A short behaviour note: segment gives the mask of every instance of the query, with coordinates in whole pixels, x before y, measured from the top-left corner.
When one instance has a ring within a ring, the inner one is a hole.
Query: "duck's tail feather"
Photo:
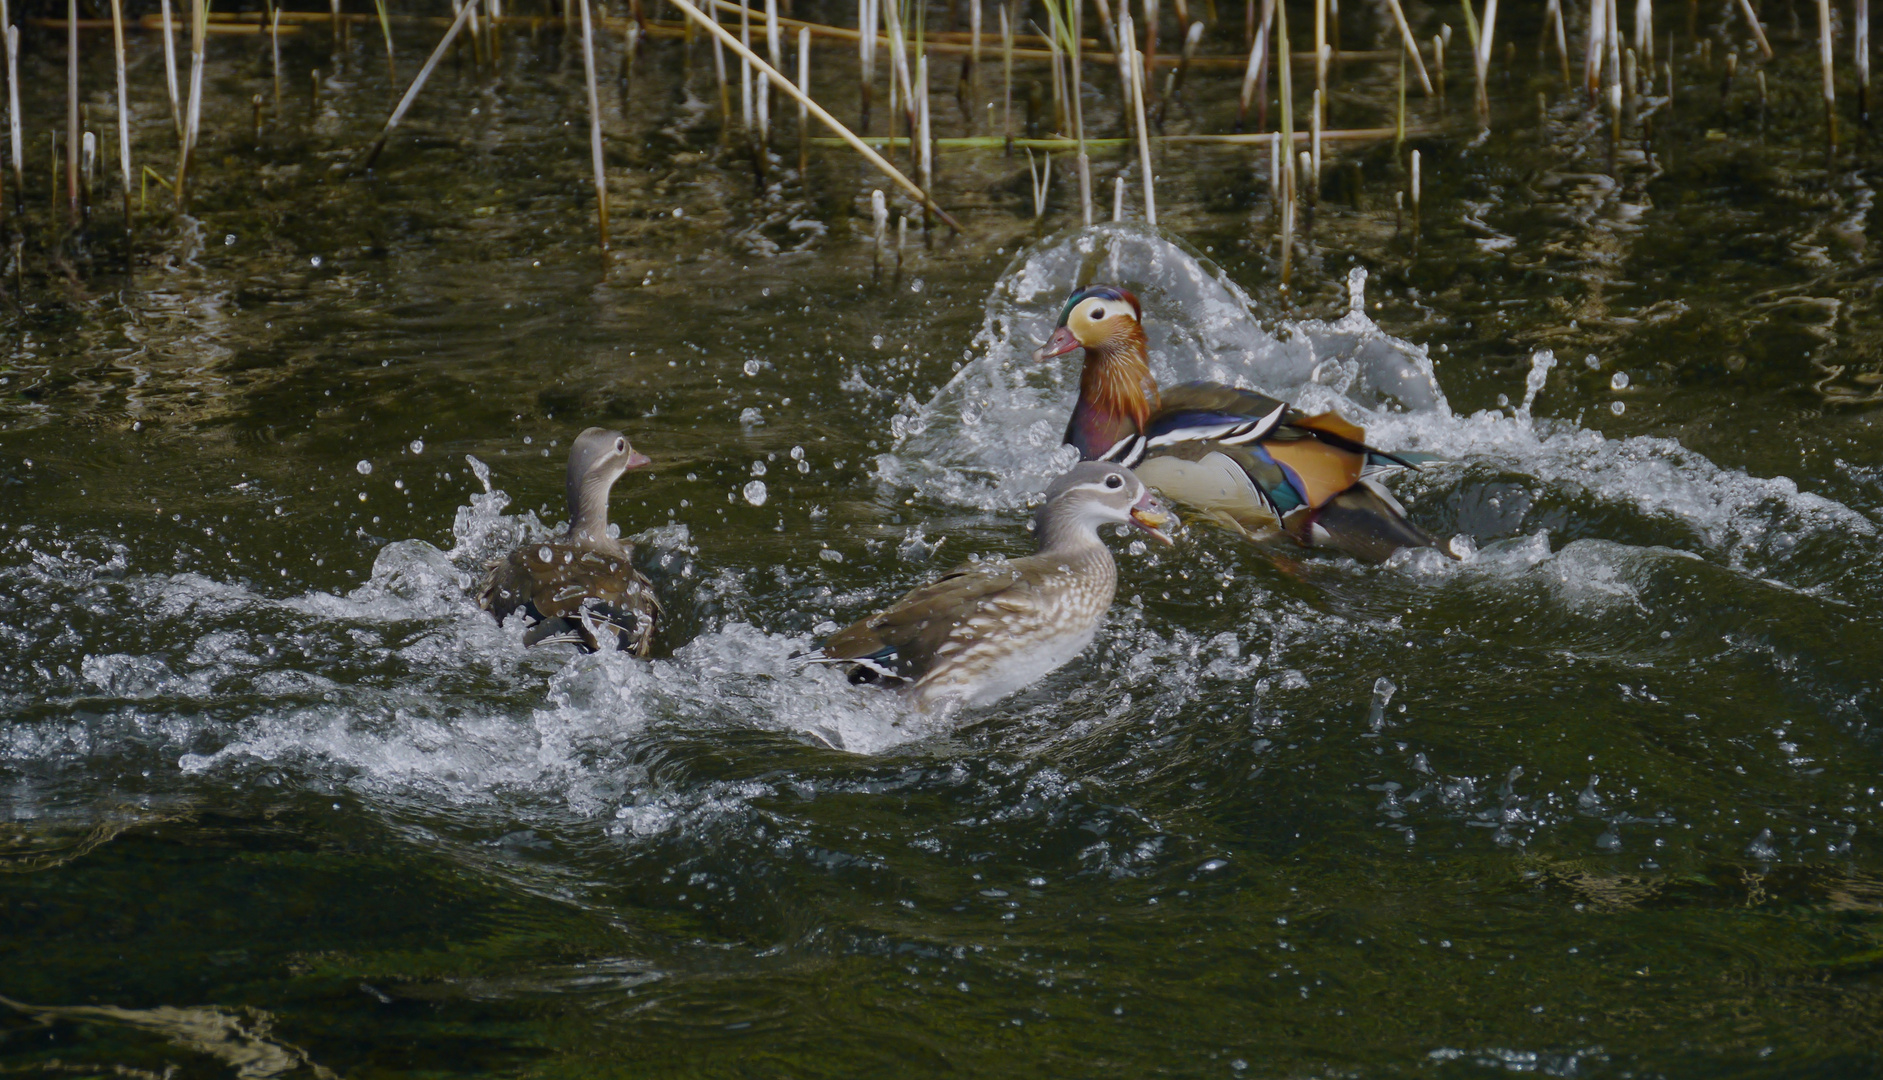
[[[1383,562],[1399,549],[1413,547],[1430,547],[1444,551],[1437,539],[1409,520],[1399,502],[1375,483],[1364,480],[1349,487],[1315,510],[1304,510],[1292,515],[1287,527],[1297,540],[1313,546],[1331,547],[1370,562]]]

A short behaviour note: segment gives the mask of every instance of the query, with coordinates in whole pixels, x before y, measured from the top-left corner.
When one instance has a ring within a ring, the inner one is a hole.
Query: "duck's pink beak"
[[[1176,523],[1175,516],[1164,502],[1153,492],[1146,490],[1145,494],[1131,509],[1130,516],[1134,524],[1165,545],[1174,545],[1174,540],[1165,530]]]
[[[631,449],[624,465],[624,470],[630,470],[650,464],[651,459],[637,450]]]
[[[1033,360],[1042,361],[1064,355],[1082,347],[1080,342],[1067,326],[1059,326],[1053,333],[1047,342],[1033,353]]]

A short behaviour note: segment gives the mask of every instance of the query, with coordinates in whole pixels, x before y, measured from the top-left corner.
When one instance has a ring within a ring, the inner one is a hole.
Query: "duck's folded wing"
[[[496,615],[500,622],[519,608],[538,623],[538,632],[525,640],[529,645],[562,639],[573,632],[592,650],[607,645],[588,626],[592,624],[614,635],[622,649],[644,656],[651,649],[654,629],[663,614],[648,579],[625,556],[546,544],[520,549],[493,567],[491,578],[479,601]]]
[[[874,681],[878,677],[910,682],[925,675],[956,629],[992,604],[1010,611],[1028,610],[1036,603],[1029,582],[1018,569],[1003,565],[968,565],[939,580],[910,593],[893,606],[841,630],[826,641],[819,653],[805,658],[813,662],[847,662],[856,664],[852,681]]]

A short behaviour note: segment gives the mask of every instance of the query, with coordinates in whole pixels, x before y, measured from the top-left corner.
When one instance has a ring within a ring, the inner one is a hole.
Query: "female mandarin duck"
[[[1266,394],[1209,382],[1187,383],[1160,391],[1150,372],[1140,304],[1133,294],[1117,286],[1098,284],[1076,291],[1063,308],[1056,330],[1033,357],[1041,361],[1085,348],[1080,393],[1063,441],[1077,447],[1084,459],[1117,462],[1133,469],[1147,484],[1232,531],[1254,540],[1278,527],[1303,545],[1332,547],[1370,561],[1382,561],[1402,547],[1438,546],[1434,538],[1408,520],[1396,499],[1362,476],[1369,466],[1412,463],[1364,444],[1364,431],[1331,412],[1309,416]]]
[[[1172,543],[1163,529],[1171,520],[1167,510],[1129,469],[1105,462],[1085,462],[1055,481],[1036,519],[1038,552],[1031,556],[967,564],[934,583],[911,592],[893,606],[833,635],[808,661],[851,664],[851,683],[878,683],[903,689],[923,711],[951,704],[973,706],[990,703],[1033,682],[1071,660],[1091,642],[1114,597],[1116,566],[1097,529],[1106,522],[1133,523],[1163,543]]]
[[[566,534],[557,540],[526,545],[493,564],[479,603],[501,622],[520,609],[531,624],[525,645],[573,641],[594,652],[609,646],[647,657],[662,613],[649,580],[631,564],[632,549],[608,534],[608,495],[614,483],[626,471],[650,463],[620,432],[591,427],[582,432],[572,444],[566,482],[569,522]]]

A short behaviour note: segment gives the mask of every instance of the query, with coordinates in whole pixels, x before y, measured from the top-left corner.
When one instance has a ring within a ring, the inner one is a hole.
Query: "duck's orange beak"
[[[1033,360],[1042,361],[1064,355],[1082,347],[1080,342],[1069,328],[1062,325],[1055,329],[1048,341],[1033,353]]]

